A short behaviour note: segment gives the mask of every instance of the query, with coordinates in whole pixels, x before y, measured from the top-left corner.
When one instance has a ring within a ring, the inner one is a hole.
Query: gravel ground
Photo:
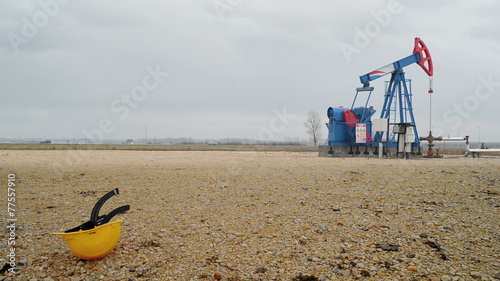
[[[6,190],[8,174],[15,174],[16,192],[16,274],[2,273],[0,280],[217,280],[411,280],[500,280],[500,229],[499,224],[500,158],[465,158],[421,160],[319,158],[316,153],[252,152],[30,151],[1,151],[0,166],[1,184]],[[103,207],[101,215],[123,204],[131,204],[131,210],[115,218],[124,220],[120,241],[112,253],[99,260],[83,261],[72,255],[62,238],[52,234],[74,227],[88,220],[93,206],[102,195],[118,186],[121,194],[112,198]],[[4,265],[10,250],[6,240],[10,231],[6,228],[1,246],[1,261]],[[8,213],[3,207],[0,214],[7,225]],[[6,192],[2,205],[7,206]]]

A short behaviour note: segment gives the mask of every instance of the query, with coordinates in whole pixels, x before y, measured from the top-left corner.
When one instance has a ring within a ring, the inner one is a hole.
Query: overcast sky
[[[308,138],[303,124],[309,111],[317,111],[327,123],[326,109],[331,106],[351,107],[356,87],[360,87],[359,76],[412,54],[414,37],[420,37],[429,49],[434,61],[434,93],[432,99],[432,125],[437,134],[456,136],[470,135],[476,142],[480,131],[481,141],[500,141],[500,16],[500,0],[419,1],[385,1],[375,0],[353,1],[279,1],[241,0],[177,1],[71,1],[42,0],[38,1],[0,1],[0,119],[0,138],[79,138],[110,139],[143,138],[147,125],[148,137],[251,138],[282,140],[286,137]],[[420,135],[427,135],[429,128],[428,76],[417,64],[405,67],[406,77],[413,80],[414,110]],[[379,115],[383,102],[385,77],[370,83],[376,89],[370,101]],[[325,125],[322,137],[328,136]]]

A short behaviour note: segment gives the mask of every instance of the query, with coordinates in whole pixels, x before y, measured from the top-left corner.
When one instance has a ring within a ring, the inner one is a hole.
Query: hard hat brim
[[[52,233],[63,237],[73,254],[78,257],[85,260],[92,260],[101,258],[110,253],[115,248],[121,233],[121,224],[123,220],[118,220],[113,222],[107,223],[88,230],[66,233]]]

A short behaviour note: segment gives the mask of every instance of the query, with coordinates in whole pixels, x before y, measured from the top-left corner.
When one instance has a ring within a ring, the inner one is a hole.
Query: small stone
[[[428,238],[428,234],[424,233],[423,233],[419,235],[421,236],[419,237],[424,238]]]
[[[481,278],[481,274],[480,272],[472,271],[474,272],[470,272],[470,276],[474,278]]]
[[[450,277],[451,276],[445,275],[441,277],[440,280],[441,281],[452,281],[452,278]]]
[[[366,270],[361,270],[360,272],[361,276],[366,277],[370,277],[370,273]]]
[[[409,271],[416,272],[417,270],[418,269],[414,266],[408,266],[407,269]]]
[[[214,279],[217,280],[221,280],[222,279],[222,275],[219,273],[215,273],[214,275]]]
[[[300,274],[293,278],[292,277],[292,281],[319,281],[319,280],[316,276],[310,275],[302,275],[302,273],[300,273]]]
[[[267,268],[262,267],[258,268],[255,272],[256,274],[263,273],[264,273],[268,270],[266,269]]]
[[[141,271],[141,273],[144,273],[148,271],[150,269],[146,268],[142,268]]]
[[[20,266],[26,266],[28,264],[28,260],[26,259],[20,259],[22,260],[18,261],[17,265]]]
[[[376,248],[379,248],[385,251],[398,251],[399,249],[399,245],[397,244],[388,244],[383,243],[379,244],[376,244]]]
[[[237,238],[237,235],[230,233],[226,236],[227,240],[231,241]]]

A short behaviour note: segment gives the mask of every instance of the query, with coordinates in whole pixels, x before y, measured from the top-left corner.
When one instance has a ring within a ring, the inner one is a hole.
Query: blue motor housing
[[[359,121],[360,122],[364,123],[366,122],[370,122],[371,124],[371,118],[375,113],[376,112],[373,108],[373,106],[369,106],[371,107],[359,107],[351,109],[351,111],[355,114]]]
[[[348,112],[344,112],[349,109],[341,107],[329,107],[327,111],[327,115],[329,119],[328,128],[328,146],[344,146],[361,145],[360,143],[356,143],[356,128],[355,124],[365,124],[367,133],[366,140],[368,142],[363,145],[371,145],[370,142],[372,141],[371,136],[372,126],[371,117],[375,114],[375,110],[371,107],[362,107],[354,108]],[[352,120],[345,120],[346,117]]]
[[[337,107],[335,108],[329,107],[327,111],[327,115],[329,119],[328,128],[328,146],[337,145],[348,145],[348,137],[346,133],[345,123],[343,115],[344,111],[348,109],[346,108]]]

